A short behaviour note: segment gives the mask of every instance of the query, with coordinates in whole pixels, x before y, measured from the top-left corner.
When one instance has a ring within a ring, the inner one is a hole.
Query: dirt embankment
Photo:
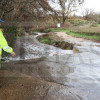
[[[44,43],[55,46],[56,47],[58,47],[62,49],[68,50],[72,50],[73,48],[73,44],[71,43],[67,43],[69,42],[63,41],[63,39],[59,36],[58,36],[54,33],[52,32],[50,32],[46,34],[38,37],[36,38],[42,43]]]

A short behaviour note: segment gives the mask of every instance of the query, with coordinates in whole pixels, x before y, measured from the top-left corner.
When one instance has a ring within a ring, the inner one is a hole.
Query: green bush
[[[98,27],[99,26],[98,23],[94,23],[93,25],[92,23],[92,27]]]
[[[43,39],[41,42],[49,44],[51,43],[51,41],[47,39]]]
[[[45,33],[47,33],[51,31],[51,29],[46,29],[42,31]]]
[[[100,21],[97,23],[100,24]]]
[[[70,24],[71,23],[76,26],[81,25],[87,24],[88,22],[89,21],[77,20],[70,20]]]
[[[4,27],[6,26],[2,27],[2,25],[0,28],[3,28],[4,30],[4,32],[2,33],[8,34],[12,34],[19,35],[20,31],[19,33],[19,27],[15,26],[8,26]]]
[[[9,46],[14,47],[12,46],[16,43],[15,42],[19,35],[20,31],[19,32],[19,27],[15,26],[8,26],[4,27],[6,26],[2,27],[4,26],[0,27],[1,28],[5,29],[4,30],[3,32],[9,45]],[[8,54],[9,53],[3,52],[3,57],[6,57]]]

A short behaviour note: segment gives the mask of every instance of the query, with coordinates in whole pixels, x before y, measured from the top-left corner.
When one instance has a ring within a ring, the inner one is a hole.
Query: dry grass
[[[82,33],[100,33],[100,26],[96,27],[94,27],[87,25],[83,25],[85,26],[79,26],[69,27],[70,31],[78,32],[79,34],[79,32]]]

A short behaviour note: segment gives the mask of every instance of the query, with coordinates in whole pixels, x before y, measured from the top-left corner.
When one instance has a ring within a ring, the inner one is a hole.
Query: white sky
[[[99,12],[100,12],[100,0],[85,0],[84,4],[84,8],[94,9],[92,10]]]
[[[83,13],[84,9],[90,9],[97,13],[100,13],[100,0],[84,0],[84,3],[81,7],[80,9],[80,6],[78,12],[77,10],[75,14],[81,16],[83,16]]]
[[[76,14],[80,16],[81,16],[85,8],[86,9],[93,9],[94,12],[99,12],[100,14],[100,0],[84,0],[84,4],[82,6],[81,4],[81,8],[79,5],[78,10],[79,11],[76,11],[75,15]],[[59,9],[59,6],[52,3],[50,3],[53,8],[58,9]],[[57,0],[57,1],[58,1],[59,0]]]

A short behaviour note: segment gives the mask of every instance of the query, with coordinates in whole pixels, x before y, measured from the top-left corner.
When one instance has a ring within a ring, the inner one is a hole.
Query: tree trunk
[[[62,22],[63,20],[63,25],[64,23],[65,25],[66,17],[64,13],[63,15],[62,18],[63,16]]]

